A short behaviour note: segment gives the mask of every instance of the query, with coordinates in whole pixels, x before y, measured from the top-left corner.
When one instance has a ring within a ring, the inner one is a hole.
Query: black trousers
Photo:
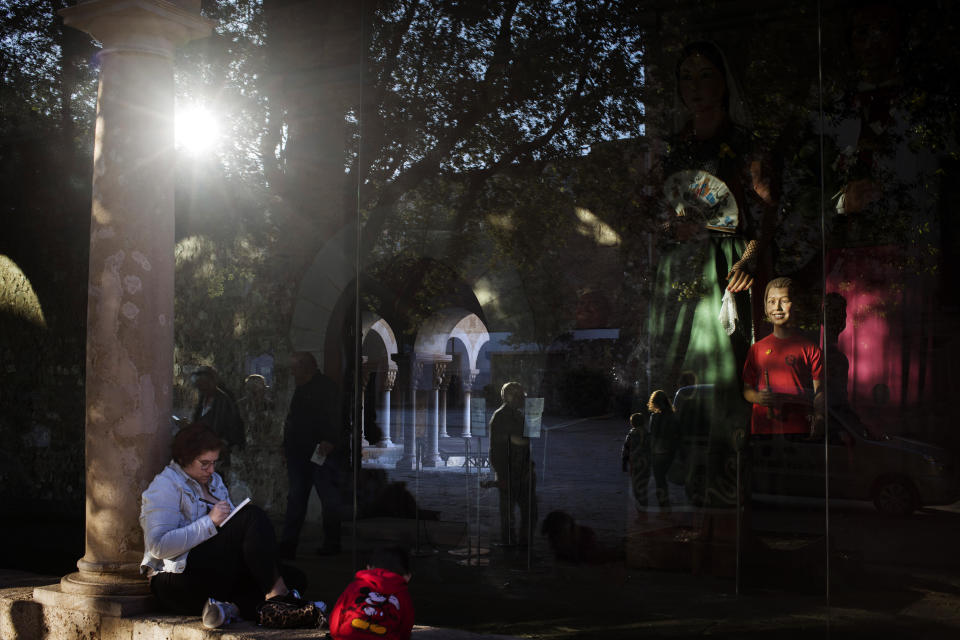
[[[509,466],[506,474],[497,473],[497,477],[502,483],[499,488],[499,507],[501,531],[501,541],[505,544],[532,544],[533,532],[537,522],[536,478],[533,467],[528,458]],[[519,532],[515,528],[516,521],[515,512],[516,508],[520,511]]]
[[[311,489],[315,489],[321,502],[324,538],[323,547],[335,548],[341,546],[341,475],[342,461],[334,457],[328,457],[324,465],[318,466],[306,458],[287,453],[287,464],[289,487],[285,520],[280,543],[283,550],[291,556],[295,554],[300,534],[306,515]]]
[[[673,452],[661,454],[652,454],[652,473],[655,479],[656,491],[656,495],[659,506],[664,507],[669,506],[669,492],[667,480],[667,474],[672,463],[674,456]]]
[[[156,574],[151,581],[150,589],[164,610],[181,615],[199,615],[208,597],[237,604],[242,618],[255,621],[257,607],[272,588],[280,575],[277,559],[276,541],[273,526],[261,508],[248,504],[220,529],[218,534],[190,550],[184,572],[179,574],[167,572]]]

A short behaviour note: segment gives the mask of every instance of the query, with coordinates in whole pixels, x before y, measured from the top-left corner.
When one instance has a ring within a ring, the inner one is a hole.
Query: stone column
[[[431,391],[428,417],[426,450],[423,455],[422,463],[424,467],[435,467],[442,466],[443,462],[439,454],[439,444],[438,440],[439,430],[439,390],[441,386],[447,363],[442,361],[433,362]]]
[[[463,416],[463,430],[462,437],[467,438],[471,438],[471,409],[472,387],[480,370],[469,370],[463,380],[464,405]]]
[[[451,376],[444,374],[440,382],[439,395],[440,404],[439,407],[439,438],[448,438],[450,437],[447,431],[447,393],[449,389]]]
[[[378,415],[383,437],[379,443],[379,447],[388,447],[393,445],[391,438],[391,393],[396,381],[397,373],[396,369],[388,369],[384,374],[382,408]]]
[[[143,535],[139,525],[140,495],[170,457],[171,392],[173,368],[174,262],[174,101],[173,58],[175,45],[210,34],[211,23],[200,17],[200,0],[90,0],[62,10],[65,24],[91,34],[104,45],[99,55],[100,73],[94,153],[87,328],[85,451],[86,481],[85,555],[77,562],[78,572],[65,576],[59,585],[35,589],[35,599],[46,604],[119,616],[143,612],[149,603],[147,580],[138,574],[143,552]]]
[[[408,377],[410,372],[400,363],[403,361],[393,358],[398,364],[394,398],[394,402],[397,409],[393,419],[395,429],[392,430],[392,437],[395,443],[402,445],[406,435],[405,420],[406,422],[408,394],[404,391],[409,387]]]
[[[361,446],[364,442],[368,446],[372,444],[369,439],[366,428],[366,393],[370,380],[371,372],[367,366],[367,357],[363,355],[360,377],[359,381],[360,387],[359,391],[360,395],[360,411],[359,422],[361,430],[362,439]]]
[[[407,369],[405,394],[408,398],[403,417],[403,452],[395,467],[399,470],[413,470],[416,466],[416,398],[419,379],[422,373],[423,361],[419,360],[414,356],[405,356],[395,356],[396,361]]]

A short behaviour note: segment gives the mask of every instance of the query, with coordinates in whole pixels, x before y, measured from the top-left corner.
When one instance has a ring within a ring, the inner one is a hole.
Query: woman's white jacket
[[[202,489],[197,481],[189,477],[175,461],[171,461],[153,480],[142,496],[140,524],[144,534],[145,552],[140,571],[150,576],[160,572],[183,573],[189,550],[216,535],[218,530],[208,514],[212,505],[202,500]],[[226,500],[233,507],[228,491],[219,474],[214,473],[208,487],[210,493],[219,500]]]

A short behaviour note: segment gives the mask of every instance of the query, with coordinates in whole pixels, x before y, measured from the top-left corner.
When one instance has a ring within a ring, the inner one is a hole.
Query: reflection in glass
[[[517,544],[529,547],[537,520],[537,510],[535,476],[531,457],[530,438],[525,430],[524,400],[525,394],[522,386],[516,382],[507,382],[501,389],[502,404],[494,413],[490,421],[490,443],[489,462],[494,472],[499,498],[500,528],[500,544],[506,546]],[[519,528],[516,527],[515,510],[520,511]]]
[[[647,434],[653,438],[651,465],[662,484],[656,503],[665,509],[669,504],[669,477],[681,479],[685,503],[696,509],[672,520],[675,527],[692,528],[691,536],[697,539],[695,564],[716,565],[718,572],[732,574],[738,524],[739,454],[749,413],[740,393],[740,373],[755,332],[750,289],[770,276],[760,268],[768,246],[767,231],[775,205],[773,188],[748,131],[749,123],[738,85],[721,50],[711,42],[694,42],[683,48],[676,63],[678,130],[667,140],[667,152],[662,161],[665,200],[659,234],[655,289],[649,324],[651,343],[657,346],[652,384],[676,396],[676,448],[668,453],[663,435]],[[700,384],[679,394],[681,373]],[[664,413],[655,410],[650,426],[660,431]]]

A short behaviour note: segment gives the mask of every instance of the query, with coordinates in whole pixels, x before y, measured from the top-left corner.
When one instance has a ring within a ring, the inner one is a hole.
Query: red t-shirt
[[[768,408],[758,404],[753,405],[751,420],[751,434],[786,433],[809,433],[810,427],[808,416],[812,414],[813,381],[822,382],[822,364],[821,351],[815,343],[799,334],[782,339],[772,334],[751,346],[743,371],[743,383],[759,391],[770,390],[775,393],[795,396],[799,401],[795,403],[785,403],[779,407]]]
[[[413,606],[404,577],[381,568],[357,571],[354,579],[335,604],[329,618],[330,635],[336,640],[374,639],[393,640],[409,640],[415,620]]]

